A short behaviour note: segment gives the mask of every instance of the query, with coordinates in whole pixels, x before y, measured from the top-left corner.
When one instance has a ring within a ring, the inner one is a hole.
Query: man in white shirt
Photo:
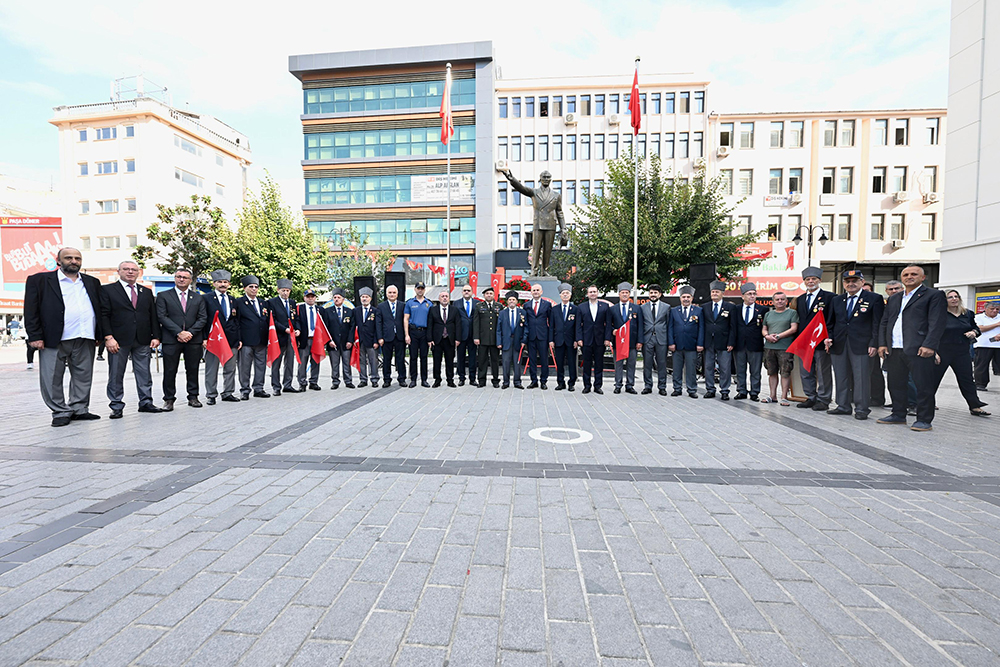
[[[59,267],[56,271],[33,274],[25,281],[25,326],[28,336],[28,344],[39,352],[39,382],[43,400],[52,412],[52,427],[64,426],[75,420],[93,420],[101,418],[89,412],[89,404],[96,342],[99,337],[100,292],[101,286],[99,280],[81,273],[82,255],[77,248],[65,247],[56,254]],[[70,370],[69,401],[65,398],[63,381],[66,368]]]
[[[977,390],[986,392],[989,383],[991,366],[993,374],[1000,374],[1000,301],[993,301],[986,304],[984,312],[979,314],[974,319],[982,334],[978,338],[975,344],[975,381]]]

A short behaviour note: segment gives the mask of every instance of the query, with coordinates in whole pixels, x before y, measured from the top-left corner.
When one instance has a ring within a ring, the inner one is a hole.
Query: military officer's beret
[[[341,288],[334,288],[332,291],[332,295],[335,296],[344,296],[344,290]]]
[[[519,298],[519,296],[517,292],[513,290],[511,290],[506,293],[505,297],[506,299],[515,298],[515,299]]]
[[[744,282],[740,287],[741,294],[745,294],[751,291],[756,291],[756,287],[755,283],[751,282]]]
[[[811,277],[822,278],[822,269],[818,267],[808,267],[803,270],[801,274],[803,278]]]
[[[370,288],[366,287],[362,287],[359,291],[359,296],[372,296],[373,292]]]
[[[259,285],[259,280],[256,276],[250,275],[246,275],[241,280],[241,284],[244,288],[250,285]]]
[[[658,284],[653,284],[649,285],[648,290],[648,291],[652,292],[653,291],[657,291],[661,293],[662,295],[663,291],[662,287]]]
[[[679,295],[695,295],[695,290],[693,286],[687,285],[683,285],[678,290]]]
[[[292,289],[294,283],[289,279],[282,278],[277,280],[277,289]]]
[[[716,290],[725,291],[726,287],[726,282],[717,280],[710,283],[710,290]]]
[[[863,280],[864,278],[863,273],[859,270],[855,269],[842,272],[842,278],[844,279],[855,278]]]
[[[212,272],[211,275],[212,280],[215,281],[225,280],[227,281],[231,280],[231,273],[225,270],[220,269]]]
[[[572,287],[570,284],[566,283],[562,283],[559,288],[560,292],[567,291],[573,292],[572,291]]]
[[[482,291],[483,295],[489,292],[493,292],[495,291],[493,287],[491,286],[486,286]]]
[[[632,289],[632,285],[626,282],[623,282],[618,285],[617,290],[617,291],[621,292],[622,291],[631,291]]]

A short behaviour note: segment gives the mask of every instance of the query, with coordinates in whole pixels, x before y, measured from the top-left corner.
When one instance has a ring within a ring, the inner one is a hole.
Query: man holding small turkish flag
[[[275,362],[281,355],[281,350],[277,335],[277,332],[275,327],[273,313],[269,314],[268,344],[267,342],[267,355],[266,359],[268,368]]]
[[[810,322],[787,348],[787,352],[800,357],[804,369],[809,372],[813,366],[814,352],[821,347],[825,350],[828,346],[824,343],[829,337],[823,310],[819,310]]]
[[[205,349],[210,353],[216,356],[219,360],[220,365],[225,366],[230,359],[234,356],[231,348],[226,336],[219,318],[219,312],[217,311],[214,316],[208,340],[205,343]]]

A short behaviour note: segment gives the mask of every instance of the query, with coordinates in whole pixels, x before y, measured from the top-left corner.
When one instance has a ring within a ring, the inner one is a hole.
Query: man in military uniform
[[[351,367],[351,349],[353,345],[354,327],[352,315],[352,309],[344,306],[344,291],[340,288],[334,288],[333,293],[333,306],[329,308],[327,314],[330,327],[330,334],[332,339],[328,345],[329,349],[328,353],[331,365],[332,389],[337,389],[341,382],[341,374],[343,377],[345,388],[354,389]]]
[[[550,188],[552,176],[548,170],[544,171],[539,175],[540,188],[528,188],[516,179],[508,168],[502,172],[515,190],[532,199],[534,211],[533,231],[532,276],[548,276],[547,270],[549,266],[553,244],[555,240],[557,227],[561,238],[565,238],[565,226],[560,193]]]
[[[668,348],[673,354],[673,389],[672,396],[680,396],[682,392],[682,379],[686,381],[686,388],[690,398],[697,398],[697,379],[696,375],[697,353],[704,350],[704,320],[701,306],[693,305],[694,288],[686,284],[679,289],[681,305],[673,307],[671,311],[671,319],[668,331]]]
[[[269,323],[269,310],[267,304],[257,297],[259,289],[259,280],[252,274],[240,279],[245,295],[236,301],[236,308],[240,326],[240,338],[242,345],[239,351],[239,369],[241,400],[248,400],[251,392],[251,369],[253,372],[253,395],[257,398],[269,398],[270,394],[264,391]]]
[[[492,381],[494,388],[500,386],[499,371],[500,350],[497,346],[497,325],[500,308],[494,300],[494,291],[492,287],[486,287],[483,291],[483,300],[476,305],[473,320],[473,342],[477,346],[478,384],[479,388],[485,388],[488,365],[492,371]]]
[[[274,396],[280,396],[283,390],[287,393],[300,393],[292,384],[294,374],[295,344],[292,340],[300,334],[293,327],[293,320],[296,310],[295,301],[289,296],[294,283],[288,279],[279,279],[277,283],[278,295],[267,302],[268,307],[273,315],[275,328],[279,345],[280,353],[279,357],[272,362],[271,373],[271,383]],[[284,372],[282,377],[281,368],[284,364]]]
[[[817,411],[827,410],[832,399],[833,382],[831,357],[828,352],[828,347],[823,345],[815,347],[813,363],[809,371],[803,364],[800,368],[800,374],[803,390],[807,397],[806,401],[797,404],[797,408],[811,408]],[[807,291],[796,298],[795,308],[799,319],[798,332],[807,330],[812,320],[819,312],[823,312],[828,329],[833,325],[833,315],[830,306],[835,295],[831,292],[821,289],[822,268],[817,267],[808,267],[801,272]]]
[[[736,341],[736,326],[735,322],[737,309],[733,304],[723,301],[723,293],[726,287],[726,282],[717,280],[710,283],[711,301],[702,306],[705,324],[704,357],[704,374],[706,389],[705,398],[714,398],[716,394],[715,385],[715,372],[717,367],[719,374],[719,388],[722,401],[728,401],[730,393],[732,361],[731,355]]]
[[[379,383],[378,370],[378,345],[375,308],[371,304],[373,291],[367,287],[362,287],[359,292],[361,304],[354,309],[353,320],[358,337],[359,357],[359,388],[367,387],[370,375],[372,388],[377,388]]]
[[[230,272],[221,269],[212,272],[214,291],[206,298],[207,323],[204,330],[203,348],[207,349],[207,345],[216,313],[217,313],[228,345],[231,349],[232,357],[223,365],[223,388],[221,400],[225,402],[240,402],[234,395],[235,391],[237,364],[237,356],[240,345],[240,326],[235,307],[235,301],[228,293],[231,277]],[[204,356],[207,405],[215,405],[218,391],[219,358],[209,351]]]
[[[552,340],[550,344],[556,363],[556,390],[564,390],[575,391],[575,384],[578,376],[577,359],[576,322],[578,311],[578,307],[570,301],[572,294],[572,285],[563,282],[560,286],[560,297],[561,303],[552,308],[551,320]],[[568,386],[564,381],[564,371],[568,371]]]
[[[735,361],[736,365],[737,393],[735,400],[746,400],[749,394],[750,401],[758,402],[761,389],[761,372],[763,360],[764,342],[762,330],[763,321],[768,309],[756,303],[757,292],[755,283],[747,282],[740,286],[743,303],[739,308],[736,325]],[[748,368],[750,378],[748,387],[747,376]]]
[[[634,387],[637,351],[642,349],[642,343],[644,326],[641,309],[631,302],[631,294],[632,286],[626,282],[622,282],[618,287],[620,303],[612,307],[609,312],[612,330],[616,332],[627,323],[629,323],[628,357],[624,359],[617,359],[617,348],[613,348],[615,352],[615,383],[614,394],[621,394],[623,381],[626,393],[633,394],[637,393]],[[615,345],[617,346],[617,332]]]

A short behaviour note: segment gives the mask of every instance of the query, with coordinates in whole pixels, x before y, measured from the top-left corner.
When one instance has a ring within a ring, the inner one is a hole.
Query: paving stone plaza
[[[0,366],[2,439],[0,459],[0,665],[192,665],[513,666],[766,665],[999,665],[1000,657],[1000,444],[994,420],[970,417],[950,375],[939,395],[940,410],[930,433],[772,405],[699,399],[464,388],[328,390],[192,409],[182,404],[170,415],[136,414],[133,384],[124,420],[107,420],[104,364],[97,363],[91,409],[104,417],[53,430],[33,373],[10,362]],[[982,396],[998,408],[995,391]]]

